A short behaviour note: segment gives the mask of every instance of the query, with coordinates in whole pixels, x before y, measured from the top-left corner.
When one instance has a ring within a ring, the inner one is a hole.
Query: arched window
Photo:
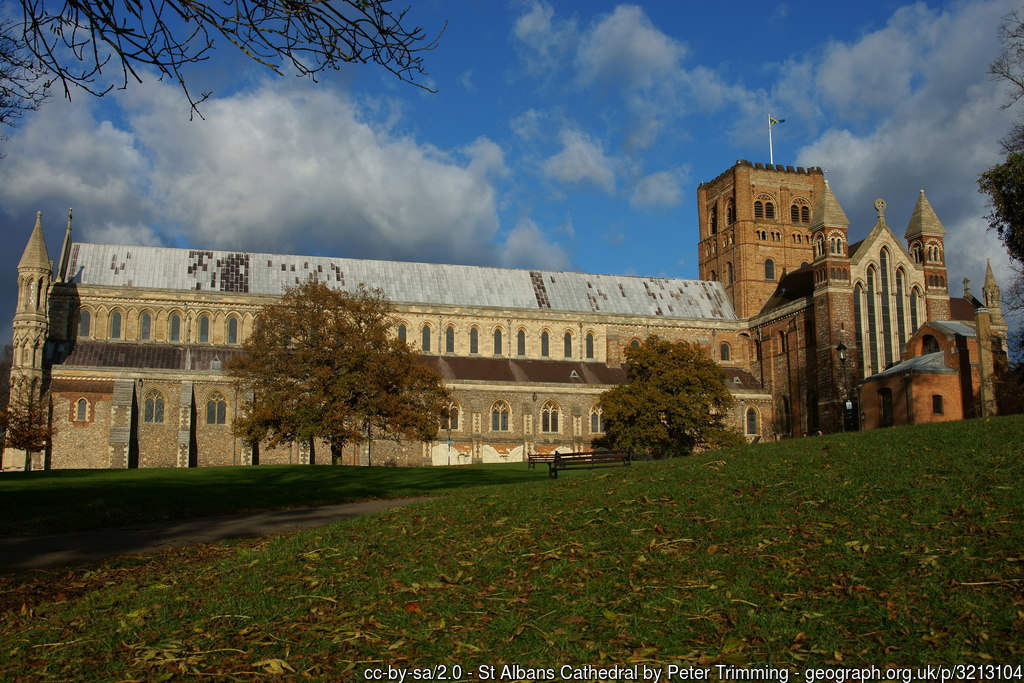
[[[868,343],[870,352],[870,358],[868,362],[870,370],[869,375],[873,374],[878,371],[880,362],[878,340],[878,328],[876,312],[876,274],[874,266],[869,266],[867,270],[867,283],[866,306]]]
[[[754,202],[754,218],[765,218],[764,204],[759,200]]]
[[[140,317],[140,327],[139,336],[140,340],[149,340],[151,337],[151,330],[152,316],[147,312],[143,312]]]
[[[445,331],[445,353],[454,353],[455,349],[455,331],[453,326],[448,326]]]
[[[910,252],[913,259],[915,263],[920,264],[922,261],[921,247],[920,243],[915,242],[911,245]]]
[[[640,347],[640,341],[635,339],[630,342],[630,348],[635,349],[639,349]]]
[[[915,287],[911,290],[910,301],[911,335],[918,329],[918,306],[919,294],[917,288]]]
[[[458,402],[453,401],[448,404],[447,421],[442,425],[446,430],[455,431],[459,429],[459,414],[460,410]]]
[[[905,275],[902,266],[896,269],[895,278],[896,289],[895,296],[895,303],[898,341],[900,355],[907,341],[906,332],[905,309],[905,294],[904,285]]]
[[[421,330],[421,350],[424,352],[430,352],[431,348],[431,331],[430,326],[425,324]]]
[[[805,205],[801,207],[801,222],[807,223],[810,222],[810,210],[809,206]]]
[[[766,202],[764,210],[766,219],[775,219],[775,207],[774,203],[770,202]]]
[[[730,345],[724,341],[720,346],[720,359],[723,361],[730,361]]]
[[[504,401],[498,401],[492,406],[491,415],[491,430],[496,432],[501,431],[509,431],[509,416],[510,412],[508,404]]]
[[[572,352],[573,340],[572,334],[569,332],[564,333],[563,348],[563,354],[565,358],[572,358],[573,354]]]
[[[718,279],[716,271],[712,270],[710,273],[710,278],[708,278],[712,281],[717,281]]]
[[[542,331],[540,339],[541,343],[541,357],[549,357],[549,333],[546,331]]]
[[[766,280],[775,280],[775,262],[771,259],[766,259],[764,266],[764,272]]]
[[[598,405],[596,405],[591,408],[590,415],[590,432],[596,434],[605,433],[605,426],[602,408]]]
[[[585,340],[585,351],[587,359],[594,359],[594,335],[591,333],[587,333]]]
[[[795,204],[791,204],[791,210],[790,214],[791,222],[796,223],[800,222],[800,214],[799,207]]]
[[[202,343],[209,342],[210,321],[207,315],[204,314],[199,317],[199,328],[198,341]]]
[[[169,341],[180,341],[181,327],[181,317],[176,312],[169,317]]]
[[[210,425],[222,425],[226,424],[226,400],[220,392],[216,391],[209,396],[206,406],[206,423]]]
[[[940,351],[940,347],[938,341],[933,335],[927,334],[922,337],[922,354],[928,354]]]
[[[734,274],[733,265],[731,262],[727,262],[727,284],[731,286],[734,282]]]
[[[880,266],[879,270],[881,287],[881,310],[883,351],[885,367],[888,367],[893,361],[892,331],[890,309],[890,298],[889,250],[882,248],[879,253],[880,259]]]
[[[863,313],[862,300],[864,295],[862,286],[859,282],[854,289],[853,303],[854,321],[854,328],[857,351],[857,355],[858,365],[862,371],[865,369],[863,351],[864,347],[863,338]]]
[[[526,334],[524,330],[520,329],[517,333],[517,356],[525,356],[526,352]]]
[[[397,336],[401,341],[406,342],[407,338],[407,328],[405,324],[399,324],[397,331]]]
[[[559,407],[552,401],[548,401],[542,405],[541,418],[541,431],[545,433],[555,433],[559,432]]]
[[[718,230],[718,214],[717,205],[712,208],[709,216],[710,234],[713,235],[717,234]]]
[[[90,335],[91,315],[88,310],[82,309],[79,313],[79,324],[78,335],[81,337],[87,337]]]
[[[779,398],[778,407],[778,413],[779,434],[787,436],[791,435],[792,430],[791,425],[791,419],[790,402],[788,396],[783,396]]]
[[[238,344],[238,318],[234,316],[228,317],[227,326],[227,344]]]
[[[735,210],[733,200],[731,197],[727,202],[726,207],[726,225],[729,226],[733,225],[735,221]]]
[[[758,414],[756,408],[751,406],[746,409],[746,435],[755,435],[759,433],[758,424]]]
[[[493,337],[493,355],[503,355],[503,338],[502,331],[500,328],[494,330]]]
[[[111,313],[110,324],[110,339],[121,339],[121,331],[122,315],[118,310]]]
[[[76,402],[75,421],[83,422],[88,420],[88,411],[89,405],[87,399],[81,398]]]
[[[470,354],[479,354],[479,332],[478,328],[474,327],[470,329]]]
[[[158,390],[152,389],[146,393],[144,401],[144,423],[154,423],[158,424],[164,422],[164,410],[165,404],[163,394]]]

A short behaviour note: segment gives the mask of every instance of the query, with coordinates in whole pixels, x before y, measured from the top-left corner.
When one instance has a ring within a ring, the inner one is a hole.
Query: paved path
[[[44,536],[0,538],[0,572],[4,573],[99,561],[112,556],[153,552],[163,547],[201,544],[242,537],[257,537],[325,525],[333,521],[349,519],[427,500],[423,497],[386,500],[381,500],[308,508],[247,513],[167,522],[157,522]]]

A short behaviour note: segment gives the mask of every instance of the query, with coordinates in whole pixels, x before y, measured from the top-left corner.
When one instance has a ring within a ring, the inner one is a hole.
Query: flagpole
[[[769,139],[770,157],[770,163],[774,165],[773,152],[772,127],[772,117],[770,113],[768,116]]]

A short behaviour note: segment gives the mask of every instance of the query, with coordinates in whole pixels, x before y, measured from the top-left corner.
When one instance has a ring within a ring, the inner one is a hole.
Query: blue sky
[[[1019,112],[1001,109],[1006,90],[986,74],[996,53],[998,21],[1017,4],[1006,0],[955,2],[742,2],[738,3],[482,1],[410,0],[409,19],[432,33],[447,25],[436,50],[424,56],[432,94],[404,84],[374,65],[348,67],[315,83],[289,76],[277,77],[221,45],[215,60],[192,70],[192,88],[215,91],[201,109],[206,120],[190,120],[188,105],[178,88],[151,78],[99,100],[78,92],[69,103],[56,95],[1,144],[0,219],[13,247],[0,257],[9,285],[0,307],[0,333],[9,340],[17,262],[37,211],[42,209],[51,257],[56,260],[68,206],[75,209],[75,238],[85,241],[410,260],[692,278],[697,277],[696,185],[716,176],[738,160],[768,161],[767,114],[787,120],[775,128],[775,162],[824,168],[851,221],[851,240],[861,239],[874,223],[873,199],[886,198],[888,223],[901,236],[922,187],[946,226],[950,289],[957,296],[965,274],[980,288],[987,256],[1005,282],[1011,273],[1001,246],[985,228],[986,200],[976,192],[976,175],[1000,159],[998,142]]]

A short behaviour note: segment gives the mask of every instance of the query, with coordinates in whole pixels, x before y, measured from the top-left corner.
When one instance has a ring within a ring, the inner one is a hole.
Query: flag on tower
[[[777,119],[773,117],[769,116],[770,122],[770,126],[772,125],[781,123],[785,122],[785,119]]]

